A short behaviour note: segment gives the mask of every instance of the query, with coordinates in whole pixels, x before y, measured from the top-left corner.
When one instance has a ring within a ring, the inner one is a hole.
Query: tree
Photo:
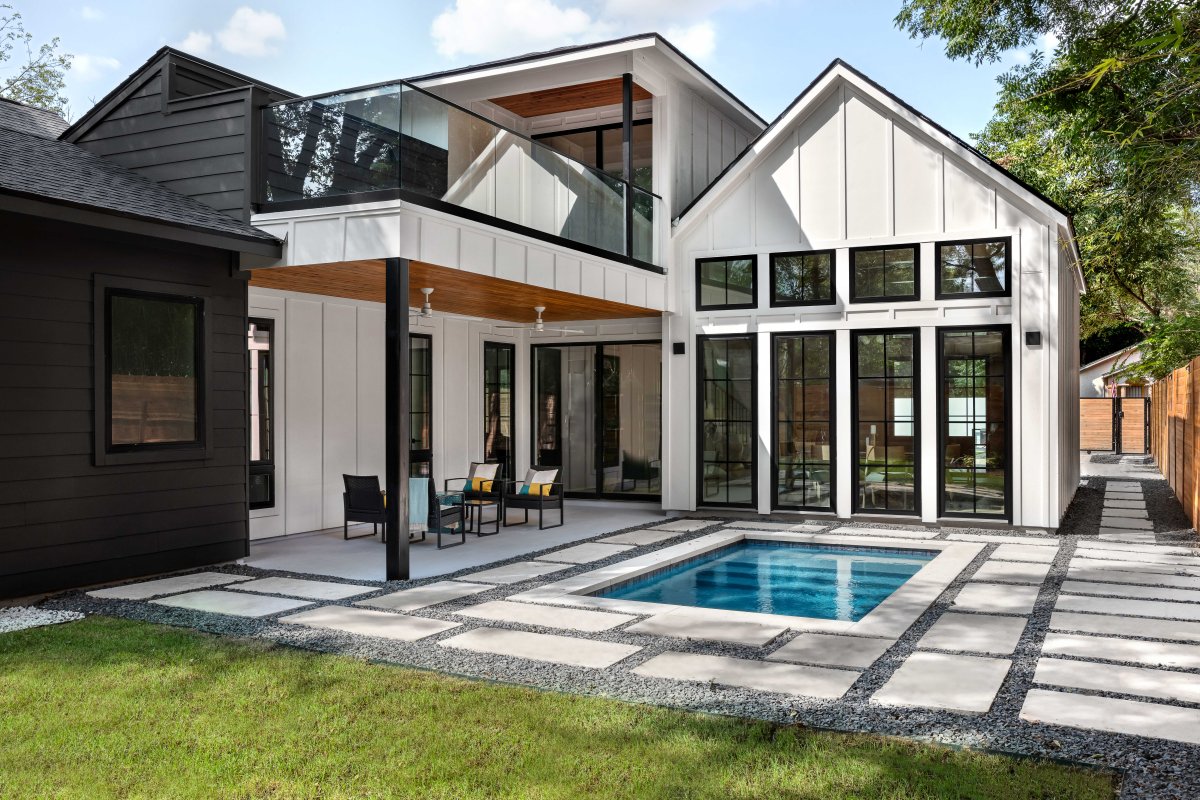
[[[61,114],[66,110],[67,100],[63,93],[65,73],[70,69],[71,55],[59,53],[59,40],[56,36],[48,42],[35,46],[33,35],[25,30],[21,15],[10,5],[0,3],[0,73],[11,73],[6,75],[0,74],[0,96]]]
[[[948,56],[980,63],[998,60],[1011,50],[1056,42],[1051,54],[1035,52],[1028,61],[1003,75],[995,116],[975,138],[982,151],[1074,213],[1084,272],[1090,286],[1081,311],[1084,336],[1130,326],[1146,337],[1145,350],[1152,354],[1133,369],[1158,376],[1200,351],[1200,326],[1191,323],[1200,313],[1196,287],[1200,276],[1200,230],[1196,207],[1200,194],[1200,5],[1170,0],[1123,0],[1092,4],[1066,0],[907,0],[895,22],[915,37],[941,36]]]

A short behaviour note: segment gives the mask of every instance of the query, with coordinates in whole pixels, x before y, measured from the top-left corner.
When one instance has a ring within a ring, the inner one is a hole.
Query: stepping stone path
[[[454,581],[441,581],[377,597],[359,601],[355,605],[372,607],[397,611],[409,611],[419,609],[469,596],[493,589],[494,585]]]
[[[895,643],[892,639],[877,639],[807,632],[803,633],[766,657],[770,660],[806,663],[828,666],[867,669]]]
[[[884,685],[870,699],[870,703],[888,706],[909,706],[944,709],[968,713],[986,713],[990,708],[1008,672],[1011,662],[1005,659],[987,658],[973,656],[918,652],[911,655]]]
[[[553,552],[543,556],[538,556],[535,560],[564,563],[579,564],[597,561],[617,555],[632,549],[633,545],[628,545],[593,543],[585,543]]]
[[[341,606],[327,606],[281,618],[282,623],[339,631],[345,633],[409,642],[416,641],[458,627],[458,623],[408,616],[381,611]]]
[[[479,619],[587,632],[598,632],[608,630],[634,620],[633,616],[613,613],[558,607],[553,607],[499,600],[482,603],[455,612],[455,614]]]
[[[748,688],[763,691],[806,696],[825,699],[835,699],[841,697],[859,677],[859,672],[751,660],[691,653],[668,652],[655,657],[632,670],[636,674],[649,677],[720,684]]]
[[[88,596],[103,599],[146,600],[156,596],[179,593],[192,590],[224,585],[251,580],[252,576],[237,575],[209,572],[202,572],[147,581],[86,592]]]
[[[438,642],[439,646],[552,663],[596,669],[608,668],[642,649],[637,646],[556,635],[491,628],[478,628]]]
[[[1017,617],[945,612],[919,641],[917,647],[921,649],[928,649],[1001,655],[1008,655],[1013,653],[1026,625],[1026,619]]]
[[[334,601],[377,591],[376,587],[280,577],[269,577],[237,584],[234,588],[243,591],[283,595],[315,600]]]
[[[311,605],[310,601],[217,590],[200,590],[149,601],[154,604],[184,609],[251,618],[264,617]]]

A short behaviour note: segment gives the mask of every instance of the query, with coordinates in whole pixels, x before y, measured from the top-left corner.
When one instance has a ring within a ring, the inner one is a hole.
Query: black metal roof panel
[[[67,121],[53,112],[30,106],[5,98],[0,98],[0,128],[28,133],[44,138],[55,139],[68,127]]]
[[[0,127],[0,193],[103,212],[262,243],[278,243],[277,239],[269,234],[132,172],[121,166],[70,143],[31,133]]]

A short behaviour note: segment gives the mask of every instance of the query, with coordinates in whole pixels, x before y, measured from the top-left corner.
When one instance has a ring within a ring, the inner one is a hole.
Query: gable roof
[[[216,247],[278,256],[280,242],[274,236],[138,175],[115,163],[68,142],[29,132],[0,127],[0,196],[33,202],[39,210],[49,206],[134,220],[205,235],[205,242]],[[17,211],[10,202],[3,205]]]
[[[1092,367],[1103,364],[1105,362],[1118,359],[1122,356],[1129,354],[1131,358],[1134,354],[1130,351],[1136,351],[1140,354],[1141,343],[1139,342],[1082,365],[1079,368],[1081,372]],[[1115,371],[1111,369],[1109,372]]]
[[[0,98],[0,128],[19,131],[47,138],[56,139],[68,127],[68,123],[56,113],[24,104],[7,98]]]

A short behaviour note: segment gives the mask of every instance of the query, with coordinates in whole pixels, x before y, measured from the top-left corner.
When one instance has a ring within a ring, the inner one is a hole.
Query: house
[[[343,473],[386,475],[393,524],[403,531],[406,475],[461,476],[474,461],[496,461],[518,479],[533,465],[558,467],[568,498],[647,500],[667,509],[1057,528],[1078,484],[1078,300],[1084,287],[1068,214],[841,60],[832,64],[770,125],[659,35],[647,34],[302,98],[165,47],[62,135],[62,141],[95,153],[283,243],[279,255],[245,252],[234,274],[248,279],[241,341],[249,363],[246,535],[252,540],[341,526]],[[387,550],[389,578],[407,576],[407,537],[393,536]]]
[[[1081,398],[1114,397],[1149,397],[1149,381],[1141,380],[1130,381],[1128,376],[1123,373],[1125,369],[1140,361],[1142,357],[1141,351],[1138,345],[1132,345],[1081,366],[1079,372]]]

